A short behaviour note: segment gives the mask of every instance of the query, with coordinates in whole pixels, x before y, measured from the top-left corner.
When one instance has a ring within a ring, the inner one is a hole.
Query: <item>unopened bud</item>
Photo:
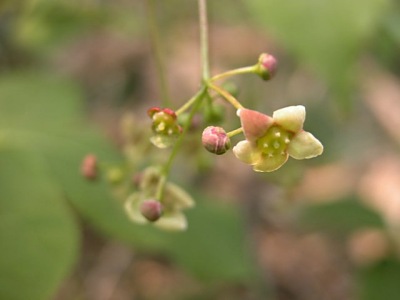
[[[277,69],[277,61],[275,57],[269,54],[265,53],[264,53],[259,56],[257,72],[257,74],[263,78],[265,80],[269,80],[274,77],[275,74]]]
[[[220,127],[210,126],[204,129],[202,136],[202,143],[206,150],[207,150],[212,153],[219,155],[223,154],[229,150],[231,146],[231,144],[230,139],[223,128]]]
[[[97,158],[96,156],[92,154],[89,154],[84,157],[84,158],[81,165],[81,174],[86,178],[90,180],[92,180],[96,179],[97,175]]]
[[[157,221],[162,215],[163,209],[162,205],[159,201],[152,199],[148,200],[146,200],[141,203],[140,208],[140,212],[148,221],[153,222]]]

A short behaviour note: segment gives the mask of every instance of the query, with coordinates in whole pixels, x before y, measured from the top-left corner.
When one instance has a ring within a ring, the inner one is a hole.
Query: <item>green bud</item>
[[[256,73],[265,80],[269,80],[273,78],[276,72],[277,68],[277,61],[275,57],[269,54],[265,53],[264,53],[259,56]]]

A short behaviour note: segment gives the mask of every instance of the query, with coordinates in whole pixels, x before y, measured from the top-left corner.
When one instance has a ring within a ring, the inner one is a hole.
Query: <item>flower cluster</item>
[[[151,224],[159,228],[170,230],[184,230],[188,226],[184,211],[194,206],[194,202],[190,195],[177,185],[168,180],[172,163],[187,134],[195,137],[198,129],[204,127],[201,138],[202,145],[208,152],[218,155],[226,154],[231,148],[231,139],[238,134],[244,134],[245,139],[237,143],[231,151],[241,161],[252,166],[253,170],[259,172],[269,172],[279,169],[291,156],[295,159],[308,159],[322,154],[324,148],[317,138],[303,129],[306,113],[305,107],[301,105],[287,107],[277,110],[270,116],[247,108],[238,101],[230,90],[223,85],[218,85],[216,81],[235,75],[247,73],[258,75],[264,80],[270,80],[275,76],[277,69],[277,60],[271,54],[263,53],[254,65],[228,71],[204,80],[200,90],[181,107],[176,110],[168,108],[152,107],[147,111],[151,121],[152,135],[143,134],[144,130],[131,119],[124,119],[123,133],[127,141],[124,148],[127,163],[131,168],[129,172],[120,168],[110,168],[106,177],[123,200],[127,216],[134,222],[140,224]],[[236,109],[241,124],[240,128],[227,132],[223,127],[209,125],[219,123],[225,114],[217,113],[219,106],[214,103],[217,98],[223,98]],[[97,158],[89,154],[84,160],[81,169],[82,174],[88,179],[95,179],[98,174]],[[159,148],[170,148],[164,164],[159,165],[159,158],[152,164],[152,152],[148,142],[149,138],[152,144]],[[188,148],[194,153],[198,143],[192,141]],[[127,180],[126,175],[131,176],[135,173],[134,179]],[[138,173],[136,169],[144,167],[144,171]],[[125,185],[130,181],[130,186]]]

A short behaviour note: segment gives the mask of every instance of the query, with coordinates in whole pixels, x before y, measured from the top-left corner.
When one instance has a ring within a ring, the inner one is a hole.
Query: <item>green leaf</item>
[[[344,199],[331,203],[312,205],[305,207],[300,216],[300,225],[304,226],[307,228],[315,230],[326,230],[334,233],[345,234],[349,233],[354,230],[367,227],[373,227],[384,228],[384,222],[378,213],[368,208],[355,199]]]
[[[170,245],[166,250],[177,262],[201,279],[209,281],[239,281],[248,280],[255,277],[255,268],[250,253],[250,249],[247,243],[244,220],[237,207],[223,205],[217,202],[209,200],[203,200],[198,203],[194,209],[187,211],[189,226],[187,231],[171,237]],[[196,198],[200,198],[199,194]]]
[[[359,280],[359,284],[360,300],[395,300],[399,299],[400,291],[399,278],[400,280],[400,261],[393,259],[387,259],[360,271],[358,278]]]
[[[389,6],[390,0],[355,0],[351,1],[341,0],[332,1],[306,0],[299,1],[295,0],[248,0],[247,3],[256,20],[270,32],[274,34],[279,41],[302,62],[312,65],[318,73],[328,80],[333,92],[345,99],[353,86],[357,60],[368,40],[375,32],[378,24]]]
[[[60,282],[67,275],[77,256],[78,231],[68,208],[63,201],[63,197],[43,168],[43,163],[28,151],[24,151],[14,148],[5,148],[3,144],[0,148],[0,281],[0,299],[26,300],[47,299],[54,293]]]
[[[103,181],[92,183],[85,180],[81,175],[79,170],[82,159],[88,153],[95,153],[105,165],[117,162],[120,158],[113,146],[84,122],[82,95],[78,87],[68,79],[40,72],[35,73],[25,72],[21,73],[11,73],[6,77],[0,77],[0,143],[12,144],[45,158],[44,163],[46,167],[51,169],[54,178],[78,212],[96,228],[109,235],[144,248],[162,247],[164,239],[158,231],[152,228],[136,226],[129,221],[119,202],[111,194],[111,188]]]

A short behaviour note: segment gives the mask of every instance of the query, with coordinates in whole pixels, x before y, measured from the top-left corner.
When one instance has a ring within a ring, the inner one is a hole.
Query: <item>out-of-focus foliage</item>
[[[250,252],[248,240],[252,234],[245,222],[246,211],[236,204],[220,202],[202,191],[197,182],[188,182],[188,188],[199,203],[188,215],[190,225],[187,232],[180,234],[164,233],[150,227],[137,226],[131,223],[103,177],[94,184],[86,182],[79,174],[79,164],[86,153],[94,152],[103,162],[120,165],[122,160],[115,144],[106,139],[87,119],[85,112],[89,105],[80,80],[62,75],[53,60],[71,42],[103,32],[109,32],[141,41],[146,37],[146,15],[141,1],[80,1],[28,0],[24,1],[0,1],[0,299],[21,300],[49,299],[72,270],[78,259],[81,242],[81,219],[104,237],[121,241],[139,253],[158,255],[173,262],[192,276],[208,284],[223,283],[253,284],[261,280]],[[260,178],[272,181],[290,194],[292,188],[302,179],[307,167],[342,160],[346,162],[356,161],[374,144],[399,151],[371,119],[359,102],[358,84],[366,67],[361,65],[365,57],[374,56],[374,63],[380,64],[395,74],[400,74],[400,6],[390,0],[344,1],[291,0],[277,1],[250,0],[240,1],[209,1],[211,30],[221,19],[225,24],[255,26],[242,18],[250,18],[257,22],[262,33],[271,33],[290,58],[301,68],[311,68],[329,90],[317,99],[308,107],[306,129],[312,129],[325,145],[325,156],[313,162],[290,161],[284,170]],[[327,204],[308,204],[295,212],[291,225],[300,231],[320,231],[327,235],[340,236],[341,242],[351,236],[353,232],[365,228],[378,228],[393,238],[394,246],[397,236],[381,213],[362,203],[359,195]],[[393,248],[388,255],[368,266],[356,267],[357,293],[362,300],[389,299],[397,300],[400,294],[398,280],[400,274],[399,261]],[[160,19],[163,42],[167,44],[168,31],[191,20],[196,24],[197,8],[195,1],[173,0],[157,4],[157,15]],[[244,202],[246,207],[259,199],[274,203],[286,197],[285,193],[265,193],[263,181],[248,186],[242,195],[250,195]],[[259,222],[267,227],[282,215],[282,210],[297,210],[291,201],[289,209],[285,205],[254,211],[254,223]],[[355,106],[353,113],[346,124],[337,122],[330,109],[332,98],[344,108]],[[175,59],[179,64],[167,72],[186,70],[198,60],[185,61],[187,53],[193,53],[192,48],[182,50],[183,56],[176,59],[170,51],[169,63]],[[249,102],[266,97],[254,88],[248,96]],[[142,85],[143,78],[132,77],[128,90]],[[223,175],[212,188],[217,190],[226,183]],[[213,48],[224,53],[224,47],[215,38]],[[240,174],[231,186],[240,185],[246,174]],[[314,89],[307,81],[298,90]],[[135,74],[146,75],[149,70],[135,70]],[[235,46],[250,51],[254,45]],[[272,216],[265,224],[260,221],[265,215]],[[99,84],[92,80],[100,92],[105,79]],[[111,56],[107,64],[117,58]],[[259,48],[260,53],[269,50]],[[239,35],[234,35],[234,44]]]
[[[323,1],[313,0],[297,1],[293,0],[275,1],[249,0],[249,5],[252,14],[259,22],[263,26],[271,32],[302,62],[310,65],[331,84],[330,92],[344,108],[351,106],[351,94],[355,83],[360,55],[369,41],[377,32],[378,25],[381,23],[382,17],[389,7],[390,0]]]
[[[398,278],[400,278],[400,265],[399,261],[395,259],[389,258],[369,267],[364,269],[363,272],[360,272],[359,281],[361,287],[361,300],[396,299],[400,296],[400,287],[398,284]]]
[[[384,223],[379,214],[363,205],[360,203],[359,199],[346,198],[332,203],[308,206],[303,213],[302,211],[300,224],[303,224],[307,228],[315,230],[324,230],[336,234],[346,235],[358,229],[367,228],[384,228]]]

